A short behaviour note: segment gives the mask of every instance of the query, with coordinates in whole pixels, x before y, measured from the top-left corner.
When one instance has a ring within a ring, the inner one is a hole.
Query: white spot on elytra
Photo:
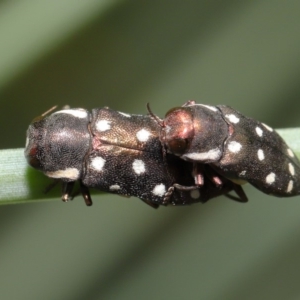
[[[293,180],[290,180],[288,184],[287,190],[286,190],[288,193],[292,191],[293,187]]]
[[[225,117],[231,122],[235,124],[237,124],[240,120],[236,115],[232,114],[226,114]]]
[[[292,163],[289,163],[288,165],[290,174],[293,176],[295,175],[295,171],[294,167]]]
[[[160,197],[164,195],[166,193],[166,189],[165,185],[161,183],[161,184],[156,185],[152,191],[153,194],[157,196],[161,196]]]
[[[263,131],[260,127],[256,127],[255,129],[258,136],[262,137],[263,135]]]
[[[240,172],[239,175],[240,176],[245,176],[246,172],[246,170],[244,170]]]
[[[267,184],[271,184],[274,183],[276,175],[274,175],[276,174],[272,172],[266,176],[266,182]]]
[[[80,174],[79,175],[79,170],[75,168],[67,168],[63,170],[61,170],[50,172],[45,172],[45,173],[48,177],[60,179],[61,178],[66,178],[70,180],[76,180],[78,179]]]
[[[96,170],[98,171],[102,171],[103,168],[105,164],[106,160],[101,157],[94,157],[91,161],[91,167]]]
[[[132,167],[135,173],[139,175],[145,172],[145,165],[143,161],[141,160],[136,159],[136,161],[135,159],[132,165]]]
[[[152,134],[150,132],[145,129],[140,129],[142,130],[139,130],[136,134],[137,139],[141,142],[145,142],[150,138],[148,137]]]
[[[257,153],[258,157],[258,159],[262,161],[263,159],[264,161],[264,157],[265,159],[264,153],[262,149],[259,149]]]
[[[132,115],[125,113],[121,112],[117,112],[120,114],[128,118],[132,117],[130,116]]]
[[[265,128],[271,132],[274,131],[272,130],[274,129],[269,126],[263,123],[261,123]]]
[[[114,191],[120,190],[120,186],[117,184],[113,185],[112,184],[109,188],[109,190]]]
[[[111,128],[110,121],[104,120],[100,120],[96,122],[96,128],[98,131],[103,132],[109,130]]]
[[[241,150],[242,146],[241,144],[235,141],[231,141],[228,145],[228,150],[233,153],[237,153]]]
[[[200,197],[200,191],[197,189],[190,191],[190,195],[192,199],[199,199]]]
[[[216,107],[208,105],[201,104],[197,104],[199,105],[207,108],[211,110],[217,112],[215,111],[219,111],[218,110]]]
[[[290,157],[294,157],[294,154],[292,150],[288,148],[287,151],[287,152]]]
[[[195,153],[191,153],[185,154],[181,157],[184,159],[189,159],[197,161],[214,161],[218,160],[221,156],[221,151],[217,148],[213,149],[208,151],[209,152]]]
[[[61,110],[54,113],[55,114],[60,114],[62,113],[72,115],[75,117],[80,118],[86,118],[87,116],[87,111],[83,109],[64,109],[66,110]]]

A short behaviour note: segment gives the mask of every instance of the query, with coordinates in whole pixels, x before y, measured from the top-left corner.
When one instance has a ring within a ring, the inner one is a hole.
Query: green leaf
[[[49,199],[50,197],[50,193],[46,195],[42,191],[49,183],[46,177],[39,172],[33,169],[28,166],[24,156],[24,149],[10,149],[6,150],[0,150],[0,157],[1,171],[0,180],[1,184],[0,195],[0,204],[7,204],[27,202]]]

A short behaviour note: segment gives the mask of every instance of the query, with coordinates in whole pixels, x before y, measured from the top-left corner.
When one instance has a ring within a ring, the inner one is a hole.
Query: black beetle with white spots
[[[288,197],[300,194],[300,163],[293,152],[275,130],[265,124],[245,116],[230,107],[222,105],[216,106],[197,104],[193,101],[189,101],[182,106],[171,109],[162,120],[153,114],[148,106],[149,112],[161,127],[160,140],[167,153],[171,153],[186,161],[193,162],[193,173],[195,185],[200,187],[206,185],[207,178],[217,186],[223,186],[229,179],[233,184],[233,188],[239,196],[241,202],[247,202],[247,197],[241,188],[241,184],[248,182],[264,193],[280,197]]]
[[[25,151],[25,155],[29,164],[51,178],[61,181],[63,189],[62,194],[63,201],[67,201],[72,198],[74,184],[77,180],[80,185],[80,190],[87,205],[93,204],[88,188],[94,188],[107,192],[127,196],[136,196],[151,206],[156,208],[160,205],[184,205],[199,202],[204,202],[219,195],[226,194],[233,190],[235,185],[229,180],[224,180],[222,186],[215,185],[205,173],[206,184],[202,186],[195,185],[193,175],[193,163],[181,159],[174,155],[165,152],[160,139],[161,127],[152,115],[133,115],[124,113],[107,108],[93,109],[91,113],[83,108],[59,110],[49,115],[49,111],[34,120],[28,128]]]

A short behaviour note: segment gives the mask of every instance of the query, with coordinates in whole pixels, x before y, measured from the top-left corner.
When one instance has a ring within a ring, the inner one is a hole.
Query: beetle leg
[[[74,185],[75,182],[74,181],[72,182],[63,182],[62,185],[62,201],[67,202],[73,198],[71,195]]]
[[[192,174],[194,178],[195,182],[195,185],[199,187],[199,186],[203,186],[204,182],[204,174],[203,176],[204,170],[204,166],[198,163],[193,162],[193,169]]]
[[[240,202],[248,202],[248,200],[247,196],[244,191],[242,187],[240,186],[242,185],[236,184],[234,182],[233,187],[233,188],[236,193],[239,197],[240,198]]]
[[[226,197],[230,199],[235,201],[244,203],[248,202],[248,200],[247,196],[244,191],[242,187],[239,185],[235,183],[233,183],[233,189],[236,193],[239,196],[237,197],[233,196],[229,194],[225,194]]]
[[[175,184],[169,188],[165,194],[164,197],[162,204],[166,206],[167,205],[170,203],[170,200],[175,188],[174,186]]]
[[[80,190],[85,202],[87,206],[91,206],[92,205],[92,201],[89,190],[82,182],[81,180],[80,182]]]
[[[173,183],[173,187],[179,190],[185,191],[189,191],[197,189],[201,188],[200,187],[196,185],[192,186],[186,186],[175,183],[174,185]]]
[[[222,177],[209,166],[207,166],[205,170],[205,173],[209,179],[210,179],[212,183],[213,182],[215,186],[220,187],[222,186],[224,182],[223,183]]]
[[[47,186],[44,191],[45,195],[46,194],[51,190],[59,183],[60,183],[60,180],[56,179],[54,179],[52,183]]]

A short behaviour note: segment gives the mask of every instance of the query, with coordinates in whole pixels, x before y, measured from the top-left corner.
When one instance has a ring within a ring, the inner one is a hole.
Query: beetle
[[[223,194],[227,194],[236,187],[231,181],[227,181],[221,186],[216,186],[207,179],[207,184],[200,187],[194,185],[194,180],[191,174],[194,165],[171,154],[164,153],[159,136],[161,127],[151,115],[136,115],[124,113],[105,107],[94,109],[90,112],[85,109],[79,108],[59,110],[49,115],[50,111],[33,120],[27,131],[25,155],[29,165],[43,172],[46,176],[62,181],[62,201],[69,201],[72,197],[72,192],[75,182],[79,181],[81,193],[87,205],[93,204],[88,188],[95,188],[106,192],[129,196],[136,196],[151,206],[156,208],[160,205],[184,205],[196,202],[205,202],[210,199]]]
[[[161,127],[160,140],[166,152],[174,154],[182,159],[193,163],[193,175],[197,186],[205,185],[204,174],[208,170],[215,185],[221,185],[225,178],[235,183],[240,184],[248,182],[264,193],[279,197],[288,197],[300,194],[300,162],[294,153],[276,131],[267,125],[251,118],[245,116],[231,107],[223,105],[213,106],[202,104],[198,104],[194,101],[189,101],[180,107],[176,107],[168,111],[162,121],[150,110],[149,103],[147,107],[149,112]],[[247,195],[241,195],[241,201],[247,202]],[[241,193],[241,188],[235,186],[235,190]],[[205,171],[203,165],[207,166]]]

